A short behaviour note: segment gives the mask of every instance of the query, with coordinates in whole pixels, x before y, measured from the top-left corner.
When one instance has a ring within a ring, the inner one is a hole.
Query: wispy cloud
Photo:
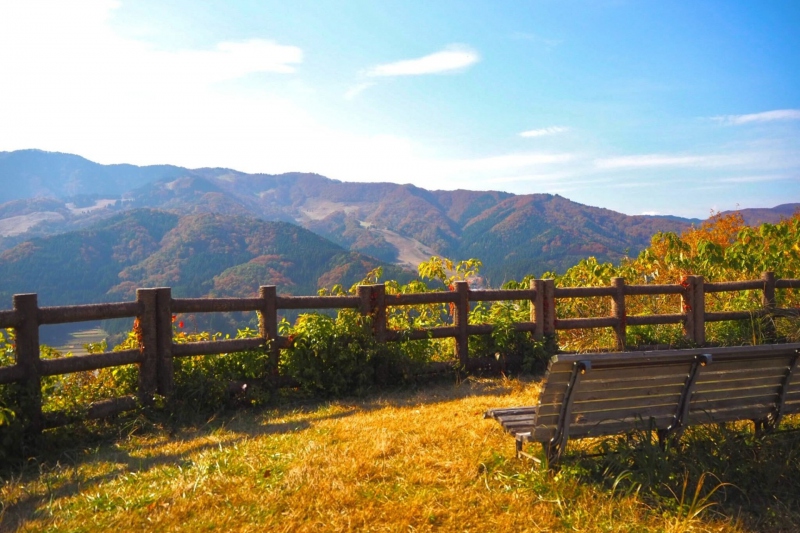
[[[744,124],[794,120],[800,120],[800,109],[783,109],[781,110],[774,110],[760,113],[736,115],[728,115],[713,117],[713,120],[728,125],[740,125]]]
[[[721,178],[717,180],[720,183],[756,183],[778,181],[788,179],[792,176],[784,175],[755,175],[753,176],[745,176]]]
[[[595,160],[595,167],[605,169],[640,168],[674,166],[692,166],[701,164],[708,158],[701,156],[677,156],[657,154],[649,154],[645,155],[625,156],[605,158]]]
[[[363,92],[367,89],[375,85],[375,82],[364,82],[356,85],[347,90],[345,94],[344,93],[344,98],[348,100],[352,100]]]
[[[372,68],[367,72],[367,76],[378,77],[409,76],[452,72],[462,70],[480,61],[480,55],[466,45],[448,45],[444,50],[418,58],[404,60],[378,65]]]
[[[553,135],[569,131],[569,128],[561,126],[553,126],[544,128],[524,131],[519,134],[522,137],[539,137]]]

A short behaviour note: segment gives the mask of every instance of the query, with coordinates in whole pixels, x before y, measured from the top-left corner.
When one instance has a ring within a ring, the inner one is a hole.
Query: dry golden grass
[[[694,531],[745,531],[731,519],[706,513],[699,518],[685,518],[644,503],[637,494],[616,494],[600,486],[581,482],[579,477],[534,469],[532,463],[514,460],[513,443],[496,422],[481,418],[487,408],[534,404],[538,393],[538,383],[503,379],[470,379],[460,384],[438,385],[419,391],[393,394],[355,401],[338,401],[315,406],[231,413],[194,428],[180,428],[173,434],[157,428],[111,442],[73,450],[54,461],[26,467],[2,481],[1,531],[354,531]]]

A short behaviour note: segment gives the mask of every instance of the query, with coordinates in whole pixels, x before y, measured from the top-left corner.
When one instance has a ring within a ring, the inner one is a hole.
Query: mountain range
[[[108,272],[107,292],[122,294],[136,283],[172,285],[189,294],[227,293],[222,278],[232,280],[245,271],[250,277],[267,276],[268,267],[286,276],[295,271],[274,269],[262,249],[248,241],[247,232],[274,232],[280,227],[304,242],[323,237],[313,246],[330,251],[329,261],[394,264],[409,268],[435,254],[457,259],[476,257],[484,262],[483,273],[491,285],[550,270],[562,270],[591,254],[602,261],[615,261],[648,245],[653,234],[659,231],[679,232],[701,220],[666,216],[630,216],[605,209],[578,204],[558,195],[542,194],[518,195],[494,191],[431,191],[407,184],[344,182],[309,173],[251,174],[220,168],[189,169],[173,166],[98,165],[79,156],[31,150],[0,152],[0,250],[4,250],[2,264],[23,256],[26,250],[55,248],[90,250],[79,243],[116,225],[130,228],[140,239],[126,249],[110,236],[104,252],[120,258]],[[205,231],[224,241],[228,231],[239,240],[213,260],[184,258],[184,263],[176,262],[191,247],[195,254],[214,254],[215,247],[190,246],[184,243],[202,241]],[[750,223],[792,214],[800,204],[787,204],[772,210],[742,210]],[[334,266],[329,262],[312,271],[303,271],[317,287]],[[200,276],[169,278],[170,268],[196,270],[203,262],[209,267]],[[152,228],[141,217],[162,221],[162,229]],[[1,281],[0,293],[12,290],[8,281]],[[296,274],[289,276],[298,289],[303,283]],[[265,222],[282,222],[283,226],[266,227]],[[290,254],[281,248],[275,255]]]

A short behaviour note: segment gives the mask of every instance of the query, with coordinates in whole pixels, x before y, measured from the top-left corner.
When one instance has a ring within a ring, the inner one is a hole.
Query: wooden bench
[[[662,443],[669,439],[679,439],[684,428],[693,425],[752,419],[758,432],[776,427],[784,415],[800,412],[800,373],[797,369],[800,352],[800,343],[792,344],[690,349],[640,352],[555,355],[550,360],[537,406],[488,410],[484,417],[497,419],[506,431],[515,437],[518,457],[525,442],[542,442],[549,462],[554,463],[560,458],[569,439],[604,436],[638,430],[655,431]]]

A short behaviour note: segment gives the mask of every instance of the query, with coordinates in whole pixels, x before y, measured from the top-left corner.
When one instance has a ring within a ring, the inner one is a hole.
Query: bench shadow
[[[637,493],[654,511],[669,513],[689,526],[692,522],[727,521],[747,531],[760,532],[800,531],[800,419],[795,419],[777,431],[758,436],[744,423],[697,426],[688,430],[676,448],[663,450],[652,437],[640,431],[624,437],[603,438],[584,450],[571,452],[563,459],[564,463],[588,473],[581,481],[612,494]],[[705,511],[699,508],[707,504]]]

